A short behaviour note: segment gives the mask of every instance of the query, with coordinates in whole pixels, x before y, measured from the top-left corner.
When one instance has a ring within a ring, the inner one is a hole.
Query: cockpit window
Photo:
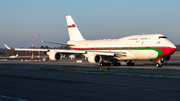
[[[159,40],[161,38],[168,38],[165,36],[159,36]]]

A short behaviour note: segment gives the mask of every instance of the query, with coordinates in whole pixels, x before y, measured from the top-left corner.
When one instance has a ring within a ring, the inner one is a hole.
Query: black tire
[[[121,66],[121,63],[113,63],[113,66]]]
[[[131,66],[135,66],[135,63],[131,63]]]
[[[160,68],[161,67],[163,66],[158,63],[155,65]]]

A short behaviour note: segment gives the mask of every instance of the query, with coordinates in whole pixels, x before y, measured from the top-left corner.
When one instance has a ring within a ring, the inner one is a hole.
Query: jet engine
[[[51,53],[49,56],[49,59],[52,60],[60,60],[62,58],[62,54],[57,52],[58,53],[53,52],[55,53]]]
[[[102,61],[102,57],[101,56],[96,54],[91,54],[93,55],[88,56],[88,61],[91,63],[98,63]]]

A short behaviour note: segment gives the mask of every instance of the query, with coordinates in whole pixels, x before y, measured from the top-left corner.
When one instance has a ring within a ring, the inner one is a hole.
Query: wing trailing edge
[[[43,41],[42,42],[54,44],[64,45],[71,46],[76,46],[73,44],[68,44],[55,42]]]

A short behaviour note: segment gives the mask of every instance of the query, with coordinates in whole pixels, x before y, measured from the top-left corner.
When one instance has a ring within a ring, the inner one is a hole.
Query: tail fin
[[[67,16],[66,17],[68,28],[69,35],[70,41],[74,41],[85,40],[82,36],[79,30],[73,20],[71,16],[69,15]]]

